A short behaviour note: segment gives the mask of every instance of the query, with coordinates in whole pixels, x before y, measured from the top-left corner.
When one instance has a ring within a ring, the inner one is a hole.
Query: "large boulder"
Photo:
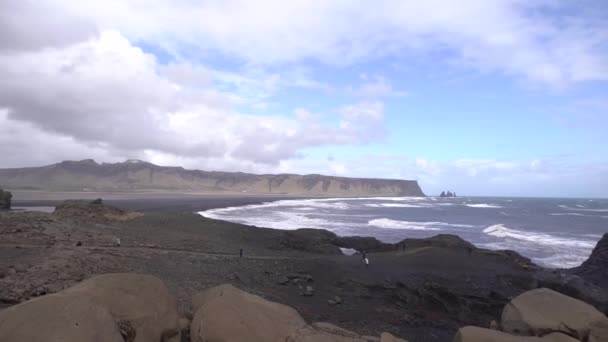
[[[0,189],[0,210],[7,210],[11,209],[11,207],[12,193],[8,191],[4,191],[3,189]]]
[[[176,301],[161,280],[150,275],[124,273],[126,274],[105,274],[92,277],[64,291],[64,293],[84,296],[107,308],[115,319],[129,322],[136,332],[135,341],[147,341],[158,340],[161,335],[176,335],[179,330],[177,307]]]
[[[160,341],[179,340],[179,329],[176,303],[161,280],[152,276],[137,274],[106,274],[93,277],[61,292],[37,298],[20,304],[0,312],[0,341],[92,341],[123,341],[123,335],[128,342]]]
[[[377,341],[377,338],[367,338],[350,331],[335,326],[328,323],[315,323],[311,325],[307,324],[297,311],[290,307],[266,300],[261,297],[245,292],[226,284],[206,290],[195,295],[193,299],[193,307],[195,312],[190,329],[191,341],[195,342],[216,341],[247,341],[251,342],[274,341],[309,342],[317,341],[324,342],[360,342]]]
[[[602,287],[596,285],[588,281],[583,277],[558,270],[541,269],[535,273],[534,278],[538,287],[543,287],[548,288],[566,295],[583,301],[592,305],[605,314],[608,314],[608,286]],[[604,277],[605,271],[599,271],[595,272],[598,273],[597,277]]]
[[[519,336],[513,335],[499,331],[471,326],[467,326],[460,329],[454,337],[453,342],[579,342],[578,340],[566,335],[559,333],[552,333],[542,337],[525,336]]]
[[[119,327],[108,309],[94,302],[90,298],[70,295],[62,293],[56,293],[31,300],[4,310],[0,312],[0,341],[23,342],[78,341],[89,342],[123,342]]]
[[[280,341],[295,331],[306,327],[306,323],[296,310],[281,304],[268,301],[260,297],[240,290],[230,285],[222,285],[207,290],[194,296],[193,305],[195,312],[191,325],[191,339],[196,342],[213,341]]]
[[[608,269],[608,233],[606,232],[596,245],[589,258],[580,266],[573,269],[573,273],[582,277],[600,287],[608,289],[608,272],[605,271]]]
[[[590,333],[592,327],[599,327],[608,326],[608,318],[591,305],[546,288],[541,288],[526,292],[518,296],[505,306],[502,314],[501,323],[502,330],[509,333],[520,335],[542,336],[555,332],[560,332],[574,337],[581,340],[586,340]]]

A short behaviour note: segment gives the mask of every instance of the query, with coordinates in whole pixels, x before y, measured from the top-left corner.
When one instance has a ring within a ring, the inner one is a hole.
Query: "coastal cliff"
[[[417,182],[412,180],[352,178],[317,175],[301,175],[291,174],[261,175],[236,172],[222,172],[194,170],[188,170],[181,167],[167,167],[136,160],[131,160],[121,163],[97,163],[93,160],[84,160],[80,161],[66,161],[51,165],[40,167],[0,169],[0,184],[12,189],[52,190],[59,191],[132,191],[149,190],[174,191],[231,192],[262,194],[276,194],[353,197],[358,196],[425,196]]]

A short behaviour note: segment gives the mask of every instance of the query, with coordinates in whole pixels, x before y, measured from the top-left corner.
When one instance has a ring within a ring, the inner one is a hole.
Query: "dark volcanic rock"
[[[135,218],[141,216],[141,213],[132,212],[106,205],[105,206],[100,198],[93,201],[79,200],[68,200],[57,206],[53,214],[55,216],[61,218],[76,219],[85,220],[90,222],[109,221],[123,221]]]
[[[431,247],[452,248],[456,248],[467,249],[472,251],[477,249],[474,245],[464,240],[457,235],[447,234],[441,234],[425,239],[405,239],[398,243],[398,246],[402,246],[405,245],[405,248]]]
[[[394,250],[395,248],[393,244],[384,243],[380,241],[373,237],[349,236],[344,237],[338,237],[335,243],[340,247],[347,248],[351,248],[361,252],[363,251],[368,252],[378,252]]]
[[[608,289],[608,234],[606,232],[597,244],[589,258],[580,266],[571,270],[573,274],[580,276],[600,287]]]
[[[9,210],[11,207],[11,202],[12,196],[11,192],[0,189],[0,210]]]
[[[318,229],[299,229],[297,230],[285,232],[284,236],[280,239],[278,248],[281,249],[285,248],[324,254],[341,254],[339,247],[337,247],[335,243],[337,236],[333,233],[326,230]]]

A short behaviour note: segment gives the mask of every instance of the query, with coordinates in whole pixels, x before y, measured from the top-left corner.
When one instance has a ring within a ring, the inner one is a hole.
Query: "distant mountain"
[[[128,160],[122,163],[97,163],[92,159],[77,161],[65,161],[52,165],[37,167],[0,169],[0,187],[13,190],[21,189],[61,191],[133,191],[148,190],[197,192],[238,192],[260,194],[278,194],[332,196],[424,196],[417,182],[412,180],[352,178],[317,175],[298,175],[294,174],[260,175],[237,172],[212,172],[197,170],[187,170],[181,167],[165,167],[138,160]]]

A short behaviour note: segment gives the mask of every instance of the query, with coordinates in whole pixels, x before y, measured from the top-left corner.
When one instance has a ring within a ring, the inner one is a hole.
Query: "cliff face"
[[[578,267],[572,269],[573,274],[580,276],[598,286],[608,289],[608,273],[605,271],[608,270],[608,233],[605,233],[596,245],[589,258]]]
[[[106,191],[124,191],[147,190],[228,192],[242,192],[258,194],[280,194],[303,195],[337,196],[425,196],[416,181],[340,177],[317,175],[297,175],[293,174],[259,175],[236,172],[211,172],[196,170],[189,170],[179,167],[164,167],[141,161],[128,161],[123,163],[99,164],[92,160],[67,161],[47,166],[26,168],[0,169],[0,184],[10,189],[29,189],[75,191],[89,190]]]

